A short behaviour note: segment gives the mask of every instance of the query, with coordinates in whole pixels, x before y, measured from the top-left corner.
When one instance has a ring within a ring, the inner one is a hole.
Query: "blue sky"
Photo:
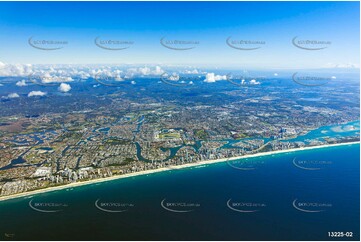
[[[297,68],[324,67],[336,65],[359,65],[360,61],[359,2],[74,2],[0,2],[0,61],[7,63],[60,64],[124,63],[145,64],[181,64],[219,66],[237,66],[257,68]],[[101,49],[94,44],[94,40],[98,36],[105,39],[134,41],[133,45],[126,50],[112,51]],[[27,43],[30,36],[36,39],[61,40],[68,42],[61,50],[46,51],[33,48]],[[326,49],[316,51],[309,51],[298,48],[291,44],[295,35],[302,39],[332,41]],[[236,50],[226,45],[226,40],[230,35],[233,39],[262,41],[266,42],[260,49],[249,51]],[[177,51],[165,48],[159,43],[162,36],[167,39],[190,40],[199,42],[193,50]]]

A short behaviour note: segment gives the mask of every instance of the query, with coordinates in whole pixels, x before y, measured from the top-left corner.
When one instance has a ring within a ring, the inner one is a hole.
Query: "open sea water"
[[[47,193],[0,202],[0,240],[6,240],[335,240],[360,240],[360,212],[360,183],[360,144],[293,152],[234,161],[128,178]],[[343,232],[344,236],[335,238],[329,237],[329,232]]]

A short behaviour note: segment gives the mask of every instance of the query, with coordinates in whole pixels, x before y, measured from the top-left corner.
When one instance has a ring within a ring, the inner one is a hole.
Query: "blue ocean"
[[[360,240],[359,186],[360,174],[360,144],[348,145],[285,153],[216,164],[157,173],[84,186],[0,202],[0,235],[3,240],[163,240],[333,240]]]

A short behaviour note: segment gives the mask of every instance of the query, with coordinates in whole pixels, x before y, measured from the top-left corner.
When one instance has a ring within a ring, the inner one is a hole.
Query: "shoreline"
[[[360,141],[353,142],[345,143],[340,143],[324,145],[306,147],[300,148],[296,148],[284,150],[279,150],[246,155],[233,157],[229,158],[224,158],[212,160],[202,161],[180,165],[166,167],[155,169],[142,171],[120,175],[111,176],[111,177],[92,179],[94,180],[82,181],[68,184],[46,188],[15,194],[0,197],[0,202],[13,199],[30,196],[38,194],[61,190],[82,186],[105,182],[110,181],[127,178],[138,176],[145,175],[167,171],[182,169],[200,166],[213,164],[235,160],[251,158],[273,155],[292,152],[309,150],[325,148],[341,146],[349,145],[360,144]]]

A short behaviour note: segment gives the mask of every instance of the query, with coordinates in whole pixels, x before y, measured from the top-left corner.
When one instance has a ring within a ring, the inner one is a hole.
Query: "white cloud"
[[[149,75],[151,72],[150,68],[146,67],[142,68],[141,66],[139,69],[139,72],[143,75]]]
[[[119,74],[115,76],[114,80],[117,81],[124,81],[124,80]]]
[[[6,95],[8,96],[4,96],[1,98],[9,98],[10,99],[15,98],[19,98],[20,96],[16,93],[12,93],[10,94]]]
[[[160,66],[156,66],[154,73],[156,75],[160,75],[164,72]]]
[[[11,76],[9,77],[16,76],[25,76],[29,75],[33,72],[31,64],[8,64],[0,62],[0,76]]]
[[[23,80],[17,82],[16,85],[17,86],[21,87],[26,86],[27,86],[26,82],[23,78]]]
[[[187,70],[186,69],[185,74],[199,74],[199,71],[196,69],[192,70]]]
[[[10,98],[19,98],[20,96],[16,93],[12,93],[7,96]]]
[[[355,68],[359,68],[360,65],[359,64],[351,63],[327,63],[327,64],[323,66],[326,68],[349,68],[353,69]]]
[[[259,82],[254,79],[253,78],[250,82],[251,85],[258,85],[261,83]]]
[[[39,91],[31,91],[28,95],[28,97],[37,96],[44,96],[48,93],[45,92]]]
[[[220,76],[222,75],[216,75],[213,73],[207,73],[206,75],[206,79],[203,81],[209,83],[213,83],[217,81],[224,80],[228,79],[227,78],[226,75]]]
[[[170,76],[166,78],[169,80],[172,81],[179,81],[180,77],[178,74],[174,73],[170,75],[168,75]]]
[[[61,83],[59,87],[58,86],[58,90],[61,92],[65,92],[63,93],[68,92],[71,90],[71,86],[70,85],[65,83]]]
[[[127,74],[131,76],[138,75],[148,76],[149,75],[160,75],[164,73],[164,70],[159,66],[155,66],[154,70],[148,67],[130,68],[127,70]]]

